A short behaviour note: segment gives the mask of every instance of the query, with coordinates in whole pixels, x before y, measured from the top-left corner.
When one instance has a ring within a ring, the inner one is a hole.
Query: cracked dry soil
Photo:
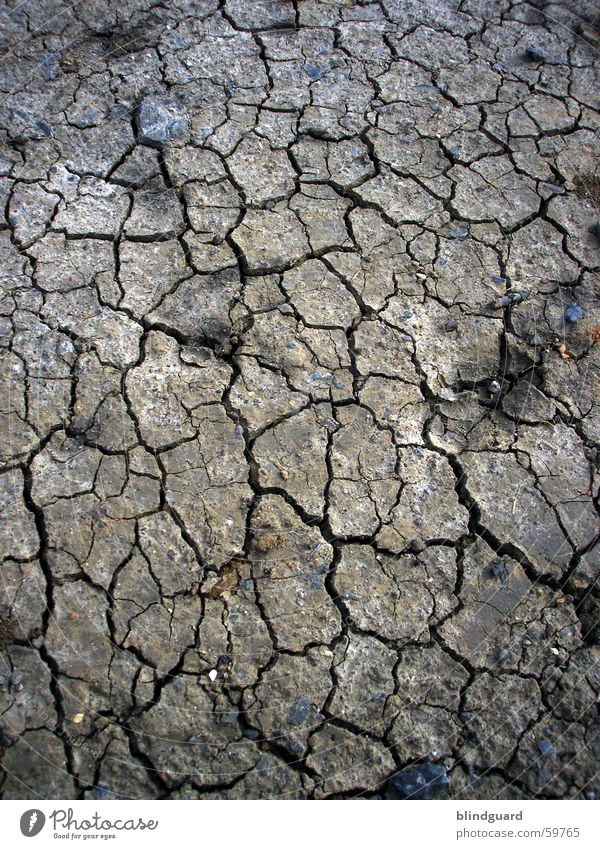
[[[5,1],[2,7],[0,186],[3,195],[1,335],[4,386],[1,398],[1,792],[4,798],[507,798],[595,798],[599,791],[598,539],[600,316],[596,299],[600,261],[598,31],[587,3],[498,0],[79,0]]]

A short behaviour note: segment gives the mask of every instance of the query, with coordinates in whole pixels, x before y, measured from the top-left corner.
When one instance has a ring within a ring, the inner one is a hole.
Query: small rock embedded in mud
[[[454,239],[460,239],[464,238],[469,235],[469,230],[468,226],[464,225],[460,225],[448,232],[449,238]]]
[[[404,798],[429,800],[436,798],[441,795],[448,789],[450,782],[445,769],[442,765],[433,763],[424,763],[407,768],[396,774],[389,780],[389,784]]]
[[[537,747],[541,755],[550,755],[554,753],[554,747],[550,740],[544,738],[538,741]]]
[[[567,321],[571,323],[575,323],[583,317],[584,313],[580,306],[575,302],[571,302],[566,309],[564,314]]]
[[[421,541],[417,539],[412,539],[409,543],[408,548],[412,553],[417,554],[421,553],[427,546]]]
[[[488,390],[491,395],[495,396],[499,394],[501,390],[501,384],[496,380],[491,380],[488,385]]]
[[[519,304],[528,298],[530,294],[527,290],[522,290],[520,291],[508,292],[507,294],[502,296],[497,299],[496,303],[498,307],[502,308]]]
[[[527,57],[528,58],[534,61],[542,62],[546,62],[546,56],[544,52],[540,48],[536,46],[528,46],[525,52]]]
[[[287,720],[288,724],[294,726],[300,725],[307,719],[310,709],[310,702],[304,697],[299,697],[292,705]]]
[[[558,185],[550,183],[543,183],[544,187],[554,194],[564,194],[565,190],[563,186]]]
[[[153,145],[161,145],[171,141],[184,141],[188,135],[188,120],[181,105],[173,97],[155,96],[149,96],[142,101],[138,113],[138,140]]]
[[[508,572],[505,565],[500,561],[496,561],[492,564],[491,568],[493,575],[497,578],[504,584],[508,579]]]
[[[325,67],[316,66],[311,64],[306,64],[304,70],[311,80],[319,80],[322,76],[328,72],[329,68]]]
[[[457,330],[458,326],[458,322],[457,319],[451,318],[446,322],[444,326],[445,332],[451,332]]]

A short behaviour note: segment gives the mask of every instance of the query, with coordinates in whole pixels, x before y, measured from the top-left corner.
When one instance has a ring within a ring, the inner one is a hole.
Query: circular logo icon
[[[45,825],[45,815],[40,809],[31,809],[23,813],[20,819],[20,828],[23,835],[28,837],[32,837],[38,835]]]

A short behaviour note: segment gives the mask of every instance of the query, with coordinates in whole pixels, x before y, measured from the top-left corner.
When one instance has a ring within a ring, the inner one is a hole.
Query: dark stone
[[[554,754],[554,747],[550,740],[543,738],[537,742],[537,747],[541,755],[545,756]]]
[[[452,318],[445,322],[444,328],[446,332],[451,332],[457,330],[458,326],[458,322],[456,318]]]
[[[52,131],[48,124],[40,120],[35,122],[35,127],[40,130],[45,137],[51,137]]]
[[[288,725],[297,726],[303,724],[310,712],[310,702],[304,697],[300,697],[292,705],[287,719]]]
[[[584,313],[580,306],[575,302],[571,302],[568,306],[565,311],[565,317],[567,321],[571,323],[575,323],[583,317]]]
[[[515,305],[520,303],[528,298],[530,293],[524,289],[520,291],[510,291],[505,294],[507,295],[502,296],[497,299],[497,303],[498,307],[506,307]]]
[[[546,62],[546,55],[539,47],[535,46],[528,46],[525,52],[527,58],[539,62]]]
[[[225,725],[232,725],[236,723],[238,719],[239,712],[236,710],[231,710],[233,711],[228,711],[218,714],[216,720],[218,724]]]
[[[417,554],[421,553],[427,546],[421,541],[417,539],[414,539],[409,542],[408,547],[411,552]]]
[[[321,67],[310,64],[306,64],[304,69],[309,78],[313,80],[317,80],[321,78],[329,69],[326,67]]]
[[[427,800],[436,798],[444,794],[450,785],[450,781],[443,766],[435,763],[425,763],[409,767],[395,774],[389,781],[391,787],[404,798]]]
[[[504,583],[508,580],[508,572],[505,564],[500,561],[494,561],[491,566],[491,570],[494,576]]]

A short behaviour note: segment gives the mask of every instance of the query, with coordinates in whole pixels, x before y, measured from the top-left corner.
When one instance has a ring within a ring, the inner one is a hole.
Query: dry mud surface
[[[9,0],[2,5],[0,183],[3,200],[2,243],[0,477],[2,582],[0,636],[1,792],[4,798],[507,798],[596,798],[598,783],[598,482],[600,313],[595,302],[600,262],[599,44],[590,4],[469,0],[296,0],[79,0]]]

